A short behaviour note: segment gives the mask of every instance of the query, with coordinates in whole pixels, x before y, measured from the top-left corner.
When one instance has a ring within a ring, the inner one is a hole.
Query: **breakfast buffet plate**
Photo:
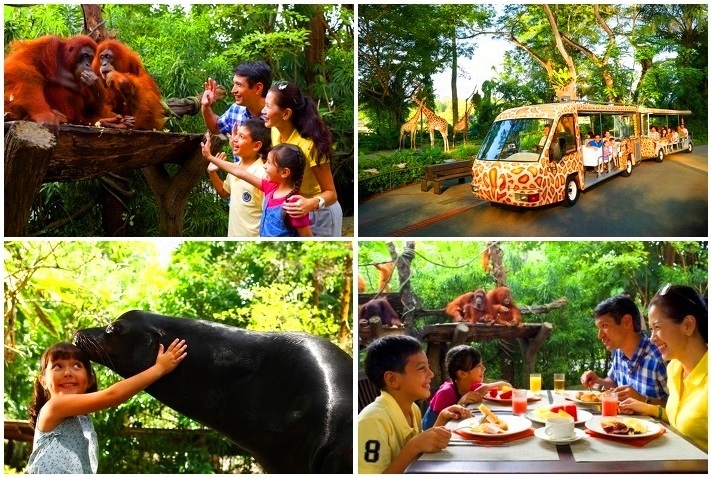
[[[474,431],[472,428],[477,426],[481,421],[481,417],[468,418],[457,423],[453,422],[451,429],[448,422],[447,427],[466,437],[470,435],[473,437],[501,437],[515,434],[524,431],[531,427],[532,423],[527,418],[516,416],[498,415],[500,419],[504,421],[509,428],[501,433],[493,434]]]
[[[641,438],[656,435],[661,431],[661,425],[650,421],[633,418],[611,417],[602,417],[598,416],[591,419],[584,423],[586,427],[596,433],[613,437],[624,438]],[[628,434],[612,433],[605,431],[604,424],[614,423],[617,422],[627,426],[630,430]]]

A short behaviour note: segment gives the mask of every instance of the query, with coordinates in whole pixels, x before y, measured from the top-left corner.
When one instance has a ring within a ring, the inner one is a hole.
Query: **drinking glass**
[[[555,373],[554,376],[554,391],[557,392],[562,393],[565,389],[565,374],[563,373]]]
[[[529,384],[531,392],[535,393],[533,394],[539,394],[537,393],[541,391],[542,385],[542,381],[541,374],[539,373],[531,373],[530,376]]]
[[[514,389],[512,395],[512,410],[513,414],[518,415],[525,415],[527,411],[527,390],[523,389]]]
[[[611,391],[603,392],[601,399],[602,405],[602,416],[616,416],[618,407],[618,397],[616,393]]]

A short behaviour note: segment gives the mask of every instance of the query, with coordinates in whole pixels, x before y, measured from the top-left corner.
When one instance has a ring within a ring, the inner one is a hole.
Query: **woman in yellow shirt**
[[[669,423],[680,433],[706,452],[708,451],[708,317],[707,306],[703,298],[692,288],[688,286],[666,284],[651,300],[648,314],[649,318],[649,326],[652,333],[651,340],[659,349],[665,361],[669,361],[667,366],[669,397],[665,408],[631,399],[627,399],[620,404],[620,408],[655,417]]]
[[[295,219],[309,214],[313,236],[340,237],[342,224],[343,213],[337,198],[334,180],[330,165],[333,155],[333,142],[331,133],[317,110],[313,100],[303,94],[297,85],[289,82],[281,81],[272,86],[266,95],[263,113],[266,127],[272,128],[272,144],[289,143],[301,147],[309,166],[305,171],[299,194],[293,196],[294,201],[284,205],[284,210]]]

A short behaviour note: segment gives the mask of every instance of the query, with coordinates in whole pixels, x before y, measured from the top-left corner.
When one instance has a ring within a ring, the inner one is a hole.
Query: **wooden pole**
[[[39,191],[44,179],[49,162],[57,145],[57,139],[48,129],[37,123],[31,122],[18,122],[11,125],[5,135],[4,178],[4,236],[9,237],[26,235],[28,219],[32,205]]]

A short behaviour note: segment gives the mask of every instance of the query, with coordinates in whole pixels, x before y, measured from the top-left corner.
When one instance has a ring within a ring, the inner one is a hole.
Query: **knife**
[[[470,446],[493,447],[508,447],[509,445],[508,443],[498,442],[488,443],[469,441],[462,441],[458,440],[449,442],[448,446]]]

